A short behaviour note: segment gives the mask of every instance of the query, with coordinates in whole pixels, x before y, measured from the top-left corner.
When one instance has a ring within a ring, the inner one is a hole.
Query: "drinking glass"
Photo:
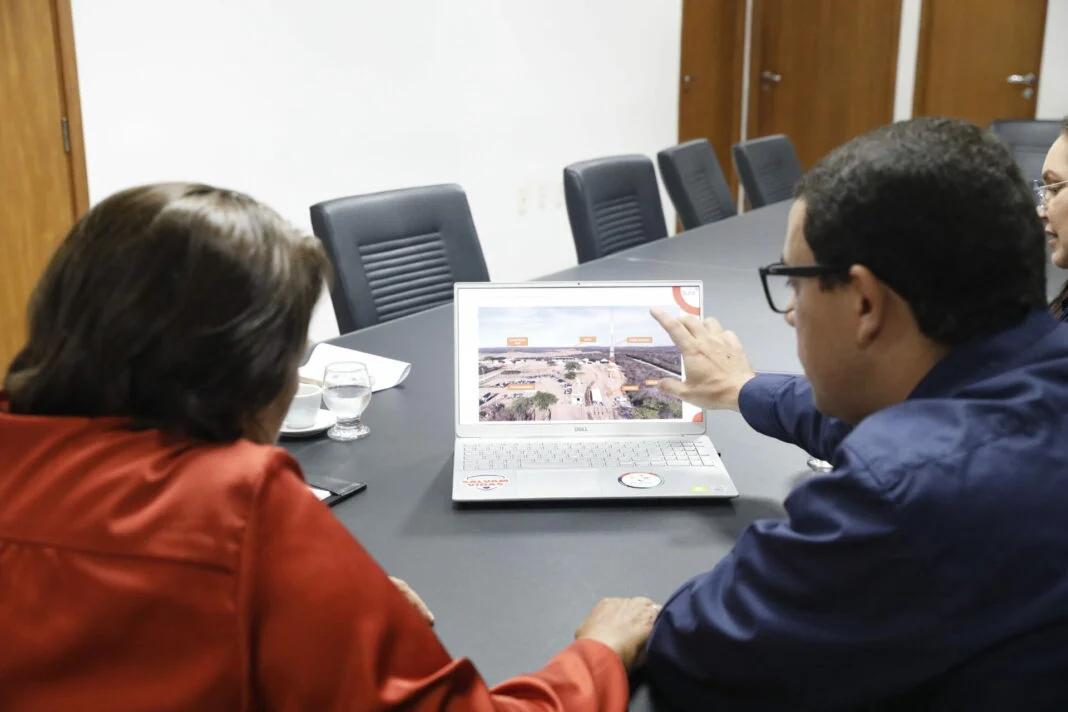
[[[345,442],[362,439],[369,434],[370,429],[361,422],[361,416],[370,403],[372,396],[372,379],[365,364],[360,362],[340,362],[330,364],[325,368],[323,384],[323,398],[326,405],[337,416],[337,422],[327,433],[332,440]]]

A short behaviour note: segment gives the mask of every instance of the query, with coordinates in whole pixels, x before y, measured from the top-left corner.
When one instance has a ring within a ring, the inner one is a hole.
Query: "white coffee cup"
[[[283,427],[291,429],[300,429],[309,428],[315,425],[322,398],[322,389],[317,385],[301,383],[292,401],[284,420]]]

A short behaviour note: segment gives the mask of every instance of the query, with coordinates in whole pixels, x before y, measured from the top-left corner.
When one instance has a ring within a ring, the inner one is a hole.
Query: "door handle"
[[[1012,74],[1007,77],[1007,83],[1015,85],[1024,85],[1031,86],[1036,78],[1035,74],[1032,72],[1025,74]]]
[[[761,74],[761,81],[771,84],[776,84],[780,83],[782,79],[782,75],[768,70],[764,70]]]

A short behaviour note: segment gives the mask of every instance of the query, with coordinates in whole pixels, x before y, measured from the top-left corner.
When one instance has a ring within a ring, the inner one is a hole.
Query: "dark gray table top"
[[[730,219],[685,232],[668,239],[650,243],[618,253],[608,260],[598,261],[613,264],[618,260],[685,265],[704,265],[724,268],[749,270],[781,259],[787,218],[792,202],[788,200]],[[1068,278],[1068,271],[1055,267],[1047,258],[1046,267],[1047,291],[1051,299],[1058,294]],[[715,307],[706,303],[715,316]],[[568,274],[574,270],[568,270],[560,274]]]
[[[753,270],[757,267],[780,260],[785,236],[785,227],[792,201],[788,200],[723,221],[684,232],[665,240],[656,241],[618,253],[607,260],[603,260],[580,267],[601,263],[616,264],[617,260],[685,265],[703,265],[723,268]],[[1046,267],[1047,291],[1051,299],[1058,294],[1068,278],[1068,271],[1055,267],[1047,258]],[[562,274],[572,274],[575,270],[565,270]]]
[[[689,264],[701,264],[740,269],[752,269],[781,259],[788,214],[793,201],[784,201],[732,218],[684,232],[668,239],[650,243],[618,253],[615,257],[624,259]]]
[[[402,386],[376,394],[364,418],[373,431],[365,441],[343,444],[324,439],[282,442],[307,472],[369,483],[367,491],[336,507],[334,512],[391,574],[405,578],[437,615],[437,632],[452,654],[471,657],[490,684],[538,668],[572,639],[573,631],[597,601],[604,596],[646,595],[662,601],[691,576],[710,568],[729,551],[740,531],[754,519],[782,516],[781,501],[799,478],[809,476],[802,451],[755,434],[736,413],[708,413],[709,431],[742,495],[732,502],[615,504],[591,503],[458,508],[450,502],[453,443],[453,325],[450,305],[338,338],[335,343],[412,363],[411,375]],[[548,279],[703,279],[706,311],[740,334],[757,369],[798,371],[793,331],[767,307],[755,266],[775,259],[784,229],[786,210],[777,206],[725,222],[710,232],[731,264],[720,266],[698,258],[674,264],[688,249],[711,260],[717,252],[705,248],[709,227],[552,275]],[[631,708],[649,708],[647,692],[639,689]],[[656,260],[662,250],[670,259]]]
[[[388,571],[409,581],[437,615],[437,632],[452,654],[471,657],[490,684],[540,667],[571,640],[574,628],[602,596],[646,595],[662,601],[688,578],[708,569],[727,553],[743,528],[757,518],[782,516],[781,501],[797,481],[810,475],[802,451],[755,434],[736,413],[707,413],[710,433],[742,495],[731,503],[592,503],[458,508],[450,502],[453,440],[453,308],[446,306],[339,338],[335,343],[413,363],[410,377],[402,386],[376,394],[365,418],[373,432],[367,440],[343,445],[324,439],[283,442],[307,472],[369,483],[368,491],[336,507],[334,512]],[[767,307],[755,268],[780,257],[789,201],[545,277],[556,280],[702,279],[706,312],[737,332],[757,370],[799,372],[793,331]],[[1051,266],[1048,274],[1050,294],[1058,290],[1067,274]],[[648,690],[638,689],[631,709],[651,709]]]

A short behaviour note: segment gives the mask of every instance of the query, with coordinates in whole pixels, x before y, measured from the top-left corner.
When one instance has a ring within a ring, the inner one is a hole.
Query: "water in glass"
[[[348,441],[360,439],[367,436],[371,430],[361,422],[361,416],[370,403],[372,396],[372,383],[370,375],[365,365],[359,362],[342,362],[327,365],[324,375],[323,399],[326,405],[337,416],[337,423],[328,432],[329,438],[340,441]]]

